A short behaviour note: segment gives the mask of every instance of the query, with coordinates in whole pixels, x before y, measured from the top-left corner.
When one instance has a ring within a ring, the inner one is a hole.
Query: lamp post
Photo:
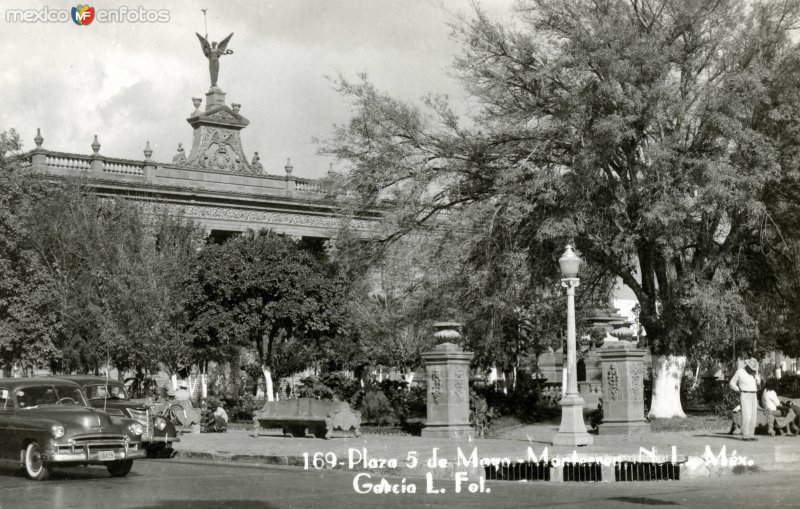
[[[579,284],[578,272],[581,260],[574,252],[571,245],[567,245],[564,253],[559,260],[562,276],[561,283],[567,290],[567,376],[566,391],[559,404],[562,409],[562,417],[559,430],[553,439],[553,445],[564,445],[575,446],[590,445],[594,442],[592,436],[587,432],[583,417],[583,408],[585,404],[578,391],[577,378],[576,347],[575,314],[574,300],[575,289]]]

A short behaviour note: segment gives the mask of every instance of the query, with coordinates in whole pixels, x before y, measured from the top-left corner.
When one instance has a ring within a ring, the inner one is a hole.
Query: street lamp
[[[562,276],[561,283],[567,290],[567,380],[566,391],[559,404],[562,409],[562,417],[559,430],[553,439],[553,445],[564,445],[575,446],[590,445],[594,442],[592,436],[587,432],[583,417],[583,408],[585,404],[579,393],[577,383],[576,342],[574,297],[576,288],[579,284],[578,272],[581,260],[574,252],[571,245],[567,245],[564,253],[559,260]]]

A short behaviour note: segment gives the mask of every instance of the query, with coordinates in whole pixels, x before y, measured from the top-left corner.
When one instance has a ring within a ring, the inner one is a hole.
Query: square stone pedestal
[[[643,360],[648,350],[637,348],[626,341],[620,341],[612,343],[606,343],[599,351],[603,373],[603,420],[599,427],[599,434],[627,434],[650,433],[650,427],[644,416],[643,386],[644,368]]]
[[[469,415],[469,367],[473,354],[462,350],[458,345],[451,343],[444,343],[421,355],[426,366],[427,386],[427,420],[421,433],[422,437],[433,437],[447,439],[455,439],[470,438],[474,436],[474,429],[470,426]]]

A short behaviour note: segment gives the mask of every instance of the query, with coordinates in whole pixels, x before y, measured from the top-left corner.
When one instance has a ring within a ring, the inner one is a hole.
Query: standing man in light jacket
[[[734,375],[729,384],[731,388],[740,393],[740,400],[742,420],[742,440],[755,441],[754,433],[757,422],[757,412],[758,402],[756,393],[760,382],[760,378],[758,372],[759,365],[756,359],[750,358],[745,361],[744,367],[737,370]]]

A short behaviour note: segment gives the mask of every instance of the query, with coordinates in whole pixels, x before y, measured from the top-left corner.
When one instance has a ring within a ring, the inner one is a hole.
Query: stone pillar
[[[459,345],[449,342],[443,342],[432,350],[421,355],[426,368],[427,386],[427,420],[422,431],[422,437],[453,438],[474,438],[474,430],[469,423],[469,367],[474,354],[463,350]],[[457,340],[461,337],[456,329],[458,324],[450,322],[433,325],[439,329],[434,336],[440,340]]]
[[[147,141],[146,146],[144,150],[145,159],[143,169],[143,176],[147,182],[153,182],[155,177],[155,165],[151,158],[153,151],[150,146],[149,141]]]
[[[285,190],[287,196],[294,196],[295,192],[295,178],[292,174],[293,170],[293,166],[291,163],[290,158],[287,158],[286,164],[284,168],[286,173],[285,180]]]
[[[95,133],[93,142],[91,146],[93,150],[92,158],[90,164],[90,171],[94,173],[101,174],[103,173],[103,162],[102,157],[99,153],[99,149],[101,148],[97,135]]]
[[[599,428],[599,434],[621,434],[644,433],[650,431],[650,426],[644,416],[643,381],[645,373],[644,360],[647,350],[638,348],[626,341],[606,343],[599,351],[603,375],[603,421]]]
[[[32,152],[31,163],[35,170],[41,170],[46,168],[47,151],[41,148],[44,140],[41,134],[40,128],[37,128],[37,133],[34,139],[36,147]]]
[[[225,106],[225,98],[226,94],[217,86],[212,86],[206,94],[206,111],[210,111],[217,106]]]

